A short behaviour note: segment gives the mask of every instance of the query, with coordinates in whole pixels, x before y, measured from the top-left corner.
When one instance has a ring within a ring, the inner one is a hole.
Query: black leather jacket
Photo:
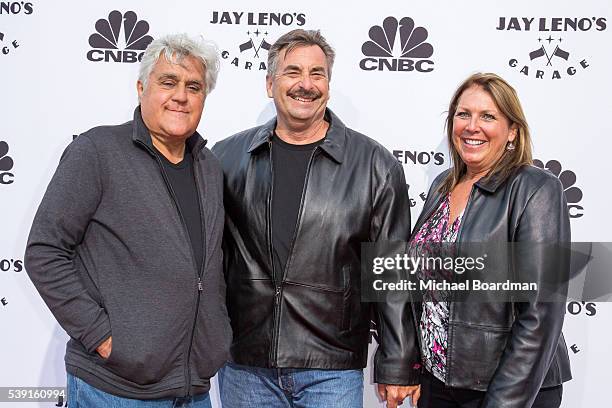
[[[357,369],[366,366],[371,305],[360,301],[360,243],[371,241],[407,241],[410,231],[410,220],[408,196],[402,167],[386,149],[374,141],[348,128],[328,108],[326,116],[331,124],[324,141],[313,152],[308,167],[293,245],[284,271],[274,270],[271,253],[271,192],[274,173],[271,164],[271,139],[276,123],[275,118],[262,126],[244,131],[216,144],[212,149],[221,162],[224,171],[226,222],[224,241],[228,304],[234,336],[231,352],[235,363],[251,366],[338,369]],[[383,303],[377,309],[380,345],[375,358],[375,382],[413,385],[418,375],[406,353],[416,345],[410,306],[406,303],[393,306]]]
[[[561,332],[565,311],[565,302],[538,302],[536,297],[533,302],[513,303],[451,303],[449,319],[446,386],[485,391],[486,396],[481,408],[530,408],[541,387],[555,386],[571,379],[569,360],[565,343]],[[561,183],[550,173],[532,166],[524,166],[505,179],[498,177],[475,183],[462,219],[457,242],[570,242],[570,228],[568,211]],[[416,232],[439,206],[444,196],[437,189],[449,171],[445,171],[434,180],[422,212],[414,228]],[[535,277],[543,276],[550,265],[549,260],[533,255],[521,261],[521,268],[528,268]],[[421,316],[420,303],[414,303],[414,315],[418,320]]]

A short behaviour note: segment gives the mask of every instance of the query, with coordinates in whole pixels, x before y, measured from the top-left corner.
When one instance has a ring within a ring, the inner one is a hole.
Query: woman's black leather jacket
[[[565,302],[543,302],[539,293],[527,302],[451,302],[448,332],[447,371],[445,382],[447,386],[486,391],[483,408],[527,408],[531,406],[540,388],[554,386],[571,379],[569,360],[566,346],[561,332],[566,306]],[[462,220],[457,239],[457,244],[480,242],[519,242],[544,244],[570,243],[570,226],[566,200],[560,181],[550,173],[532,166],[523,166],[506,177],[495,177],[479,181],[473,186]],[[558,267],[560,271],[567,266],[559,264],[564,258],[552,260],[535,249],[517,263],[509,267],[526,271],[537,280],[555,271],[550,269]],[[447,174],[449,169],[434,179],[422,212],[413,231],[417,231],[439,206],[445,195],[437,190]],[[418,321],[421,315],[421,303],[415,301],[413,314]]]

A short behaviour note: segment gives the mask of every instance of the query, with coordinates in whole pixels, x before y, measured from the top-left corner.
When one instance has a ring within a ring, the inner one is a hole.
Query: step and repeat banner
[[[612,145],[612,53],[612,3],[600,0],[491,2],[487,0],[422,2],[408,1],[349,2],[225,1],[150,2],[142,0],[91,2],[87,1],[0,1],[0,387],[65,387],[64,349],[67,338],[37,294],[23,267],[24,248],[32,219],[64,148],[80,133],[98,125],[129,121],[137,104],[136,83],[139,59],[150,40],[174,31],[203,35],[219,44],[222,65],[217,87],[208,97],[199,129],[210,145],[238,131],[264,123],[274,115],[274,105],[265,92],[267,49],[280,35],[295,28],[320,29],[337,53],[332,79],[330,106],[347,125],[375,139],[388,148],[403,165],[410,194],[413,219],[420,213],[431,180],[450,165],[443,127],[449,99],[459,83],[475,71],[496,72],[517,88],[532,131],[536,163],[557,175],[565,187],[574,241],[612,241],[609,180]],[[611,366],[612,307],[604,302],[572,302],[568,305],[564,330],[575,378],[564,386],[563,407],[603,406],[608,399],[607,376]],[[366,369],[365,407],[382,407],[376,397],[370,371]],[[41,402],[17,406],[53,407],[57,403]],[[14,401],[0,406],[16,406]]]

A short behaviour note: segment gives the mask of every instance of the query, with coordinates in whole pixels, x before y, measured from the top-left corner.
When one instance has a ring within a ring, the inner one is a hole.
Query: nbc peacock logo
[[[548,160],[545,165],[541,160],[535,159],[532,161],[535,166],[549,171],[559,179],[563,187],[565,196],[567,202],[567,206],[570,218],[578,218],[582,217],[584,208],[579,204],[583,197],[583,193],[581,189],[575,186],[577,178],[574,172],[570,170],[563,170],[560,162],[556,160]]]
[[[369,71],[388,71],[419,72],[424,73],[433,71],[435,63],[431,60],[434,50],[432,45],[426,41],[429,35],[427,29],[421,26],[417,26],[412,18],[404,17],[399,20],[394,17],[390,16],[383,20],[382,26],[378,25],[372,26],[369,31],[369,40],[363,43],[361,49],[364,56],[359,65],[362,70]]]
[[[95,24],[96,32],[90,35],[88,43],[92,48],[87,54],[87,60],[94,62],[111,62],[134,63],[141,60],[145,49],[154,39],[148,34],[149,30],[149,23],[144,20],[139,20],[134,11],[128,11],[124,13],[114,10],[109,13],[108,18],[99,19]]]
[[[0,141],[0,183],[5,185],[14,183],[14,174],[10,172],[13,169],[14,163],[13,159],[8,155],[9,149],[8,143],[4,141]]]

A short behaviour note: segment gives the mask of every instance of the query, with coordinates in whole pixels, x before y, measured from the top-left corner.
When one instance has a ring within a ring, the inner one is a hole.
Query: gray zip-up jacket
[[[224,216],[222,204],[222,174],[217,160],[205,146],[205,142],[196,132],[186,143],[193,153],[195,179],[200,198],[205,260],[198,272],[186,228],[171,188],[137,107],[133,120],[122,125],[97,127],[77,137],[67,148],[43,198],[32,225],[25,257],[26,270],[40,294],[60,324],[71,337],[67,345],[65,361],[67,371],[104,391],[126,398],[151,399],[199,394],[210,390],[209,380],[224,363],[228,356],[231,334],[225,301],[225,283],[223,278],[221,244]],[[112,334],[112,353],[106,361],[94,350]]]

